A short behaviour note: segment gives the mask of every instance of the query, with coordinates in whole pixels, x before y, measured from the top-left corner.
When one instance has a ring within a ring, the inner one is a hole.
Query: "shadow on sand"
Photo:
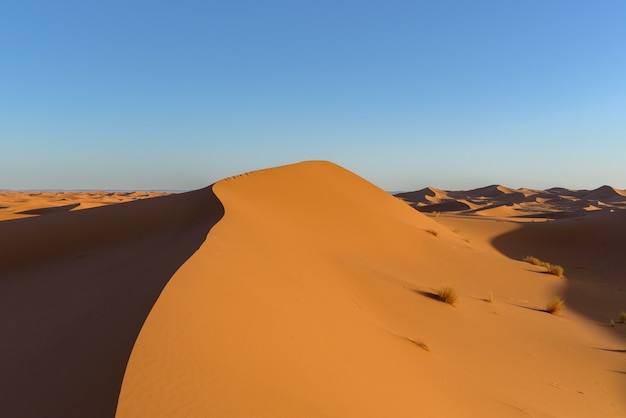
[[[441,298],[438,294],[433,292],[416,289],[412,289],[413,292],[418,294],[424,297],[432,299],[439,302],[442,302]]]
[[[626,210],[619,213],[594,214],[575,220],[566,219],[543,223],[522,223],[520,228],[492,239],[493,246],[511,259],[520,260],[529,255],[535,256],[545,261],[563,266],[565,270],[564,292],[562,295],[567,307],[601,323],[608,323],[611,318],[619,314],[620,302],[626,289],[626,265],[623,258],[623,247],[626,243]],[[610,289],[602,291],[596,289]]]
[[[114,417],[125,369],[135,341],[146,318],[161,292],[177,269],[201,246],[210,230],[223,216],[225,210],[209,186],[197,191],[72,212],[51,213],[41,217],[0,222],[0,357],[0,410],[5,417]]]
[[[28,210],[20,212],[16,212],[19,214],[34,215],[44,215],[61,212],[67,212],[81,205],[78,203],[72,204],[61,206],[56,206],[34,209]]]

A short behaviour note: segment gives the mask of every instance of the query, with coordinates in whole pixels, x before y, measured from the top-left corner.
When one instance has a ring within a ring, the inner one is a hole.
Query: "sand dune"
[[[122,192],[88,191],[81,192],[67,191],[20,192],[0,190],[0,221],[4,220],[24,218],[33,215],[43,215],[51,213],[83,209],[136,200],[162,196],[170,194],[165,192]]]
[[[584,194],[584,198],[588,200],[616,201],[622,201],[626,200],[626,191],[616,189],[612,187],[606,185],[599,188]]]
[[[619,354],[608,350],[622,348],[619,337],[574,311],[557,317],[538,311],[550,295],[566,291],[564,281],[538,274],[535,267],[503,257],[498,251],[475,248],[440,224],[416,212],[351,173],[329,163],[314,162],[252,173],[216,183],[214,190],[225,207],[225,215],[191,259],[172,278],[144,325],[130,360],[119,400],[118,416],[525,416],[620,416],[623,412],[623,375],[608,370],[621,370]],[[456,287],[462,297],[456,309],[430,297],[444,283]],[[491,290],[498,302],[491,304],[484,302]]]
[[[472,213],[484,216],[497,217],[512,217],[517,216],[522,205],[516,204],[501,204],[489,206],[472,211]]]
[[[418,191],[402,193],[397,194],[397,196],[411,202],[433,202],[438,203],[443,200],[448,199],[448,195],[445,191],[431,187],[427,187]]]
[[[138,201],[74,212],[59,212],[36,217],[0,222],[0,327],[3,339],[0,352],[4,360],[1,366],[0,415],[8,417],[110,417],[114,416],[125,367],[141,326],[165,284],[179,267],[201,244],[210,228],[221,216],[222,208],[209,187],[195,192]]]
[[[538,192],[516,191],[497,186],[461,197],[430,188],[414,195],[413,207],[467,200],[468,211],[492,208],[488,216],[463,216],[456,212],[437,217],[428,216],[333,163],[314,161],[234,176],[200,191],[78,211],[65,211],[0,223],[2,291],[1,316],[7,342],[1,354],[16,361],[4,364],[1,409],[11,416],[223,417],[228,416],[438,417],[445,416],[620,417],[626,415],[624,357],[626,324],[608,328],[608,320],[624,309],[624,266],[620,256],[625,231],[610,226],[624,223],[614,204],[583,218],[531,223],[517,216],[524,204],[510,201],[497,206],[486,193],[501,198],[520,193],[526,198]],[[543,274],[541,268],[517,260],[530,254],[564,264],[566,279]],[[546,301],[556,293],[566,298],[567,308],[558,317],[542,311]],[[454,307],[437,300],[436,291],[445,285],[454,287],[460,298]],[[580,246],[569,251],[571,241]]]
[[[496,216],[544,218],[557,218],[581,216],[591,210],[605,210],[626,209],[626,191],[607,186],[603,186],[593,190],[573,190],[557,187],[546,190],[515,189],[499,185],[493,185],[467,191],[443,191],[432,187],[413,192],[400,193],[395,195],[422,212],[453,212],[457,214],[470,215],[470,214]],[[492,210],[506,205],[510,209]],[[438,192],[428,194],[429,189]]]
[[[470,197],[477,198],[494,198],[505,195],[516,193],[514,190],[500,185],[491,185],[484,187],[470,190],[463,193],[463,195]],[[455,193],[450,194],[455,196]]]

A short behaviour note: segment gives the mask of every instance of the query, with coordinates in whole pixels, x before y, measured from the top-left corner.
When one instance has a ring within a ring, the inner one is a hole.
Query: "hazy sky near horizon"
[[[514,187],[547,187],[594,188],[604,184],[626,189],[626,2],[620,0],[436,1],[234,1],[18,1],[0,3],[0,189],[195,189],[241,172],[313,159],[329,160],[344,166],[387,190],[412,190],[428,186],[450,189],[467,189],[496,183]]]

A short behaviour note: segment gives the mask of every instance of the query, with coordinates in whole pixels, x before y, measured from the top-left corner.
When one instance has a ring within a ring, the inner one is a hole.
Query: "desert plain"
[[[15,417],[626,417],[626,192],[606,185],[593,190],[517,189],[496,185],[465,191],[444,191],[432,187],[394,196],[331,162],[310,161],[229,177],[203,189],[184,193],[124,192],[0,192],[0,281],[1,365],[0,416]],[[565,302],[561,312],[549,312],[548,303],[556,296]],[[563,274],[548,274],[548,266],[561,265]],[[545,262],[545,266],[522,261],[530,255]],[[439,293],[446,287],[457,300],[447,299]]]

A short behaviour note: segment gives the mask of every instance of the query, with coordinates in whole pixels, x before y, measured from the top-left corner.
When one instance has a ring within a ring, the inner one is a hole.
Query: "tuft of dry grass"
[[[615,323],[613,319],[611,319],[609,325],[611,327],[615,327]]]
[[[626,312],[624,311],[622,311],[619,316],[619,322],[621,323],[625,323],[626,321]]]
[[[562,278],[564,273],[563,267],[559,265],[554,265],[550,263],[541,260],[535,257],[531,256],[527,256],[522,260],[533,265],[540,266],[546,268],[548,273],[556,276]]]
[[[523,261],[531,264],[534,265],[540,266],[542,262],[541,260],[535,257],[531,256],[528,256],[524,258]]]
[[[455,289],[449,286],[444,286],[438,290],[437,296],[439,300],[443,302],[454,306],[458,299],[458,294],[457,294]]]
[[[543,266],[547,268],[547,272],[554,275],[558,277],[563,277],[564,271],[563,267],[559,265],[555,265],[549,264],[545,266]]]
[[[429,229],[425,231],[431,234],[436,237],[438,236],[438,232],[434,230],[430,229]]]
[[[559,313],[564,309],[565,305],[564,300],[559,296],[555,296],[547,303],[545,311],[551,314],[555,315]]]

